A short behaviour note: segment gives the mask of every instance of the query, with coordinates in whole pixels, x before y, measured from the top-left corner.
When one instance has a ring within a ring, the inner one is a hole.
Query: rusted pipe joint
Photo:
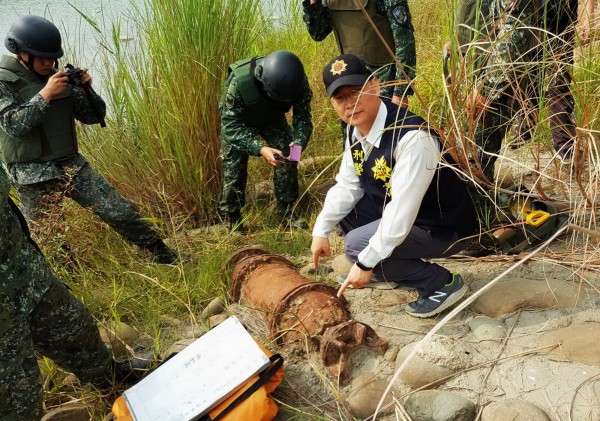
[[[354,320],[349,321],[327,329],[321,339],[320,346],[320,353],[321,359],[326,367],[328,367],[333,376],[338,378],[341,384],[345,384],[350,377],[352,369],[349,363],[354,352],[361,348],[367,348],[376,352],[383,352],[388,346],[388,341],[378,336],[370,326],[360,323]]]

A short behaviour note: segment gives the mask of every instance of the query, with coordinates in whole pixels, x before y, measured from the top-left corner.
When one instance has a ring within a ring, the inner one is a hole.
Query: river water
[[[134,20],[136,6],[143,7],[144,0],[4,0],[0,0],[0,37],[2,41],[0,47],[0,54],[7,54],[3,41],[12,23],[21,16],[31,14],[42,16],[52,21],[59,29],[63,38],[63,47],[66,51],[70,61],[76,61],[72,64],[90,68],[90,73],[97,78],[103,73],[100,68],[102,61],[101,47],[97,31],[81,16],[80,12],[95,22],[98,28],[106,37],[110,38],[112,23],[120,22],[122,42],[138,38]]]
[[[138,38],[135,22],[137,18],[137,8],[143,9],[146,0],[0,0],[0,54],[8,54],[3,41],[12,23],[21,16],[31,14],[42,16],[52,21],[59,29],[63,38],[63,47],[66,52],[66,58],[62,60],[62,66],[66,63],[66,59],[76,66],[89,68],[91,74],[95,80],[94,87],[102,93],[101,81],[106,72],[102,67],[105,62],[99,35],[96,29],[82,17],[82,14],[94,21],[96,25],[106,39],[110,39],[112,25],[118,22],[120,27],[121,42],[135,45]],[[262,3],[266,13],[273,14],[275,9],[279,9],[281,0],[266,0]]]

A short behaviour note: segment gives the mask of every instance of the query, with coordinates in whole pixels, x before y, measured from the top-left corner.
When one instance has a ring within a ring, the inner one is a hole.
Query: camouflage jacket
[[[9,183],[6,173],[0,167],[0,330],[5,318],[26,317],[31,311],[50,286],[56,280],[50,271],[44,257],[28,238],[25,220],[20,216],[16,207],[9,199]]]
[[[244,121],[243,113],[245,105],[237,88],[237,80],[233,73],[230,73],[225,83],[224,92],[219,108],[221,112],[221,136],[236,149],[249,155],[259,156],[263,144],[257,137],[259,133],[259,128],[250,126]],[[292,127],[293,131],[293,142],[305,148],[313,131],[310,104],[313,94],[305,77],[302,93],[293,105]]]
[[[28,101],[23,103],[17,99],[5,83],[0,82],[0,128],[11,135],[17,137],[28,132],[40,123],[44,114],[50,106],[38,93]],[[20,184],[30,184],[54,179],[62,176],[62,172],[53,162],[30,162],[22,163],[7,164],[7,168],[14,181]],[[82,123],[89,124],[99,123],[100,119],[95,113],[82,88],[74,87],[72,91],[73,103],[73,117]],[[107,106],[99,95],[93,92],[93,99],[104,116]]]
[[[415,78],[416,58],[414,32],[407,0],[376,0],[377,4],[377,13],[388,18],[393,34],[396,51],[396,56],[401,63],[405,66],[404,70],[410,80]],[[310,35],[315,41],[322,41],[333,31],[333,27],[329,15],[327,7],[327,0],[322,0],[313,5],[310,5],[310,0],[303,0],[303,19]],[[403,96],[406,86],[401,84],[395,86],[393,95]],[[396,73],[396,80],[406,80],[406,78],[399,68]]]
[[[551,56],[559,49],[555,42],[563,43],[567,41],[555,36],[551,32],[557,30],[564,31],[566,26],[564,22],[557,24],[552,23],[556,19],[561,20],[565,17],[571,21],[575,20],[571,8],[576,7],[576,2],[569,0],[564,5],[562,0],[490,0],[490,12],[493,23],[493,31],[489,45],[484,54],[481,68],[478,75],[479,79],[478,88],[481,94],[490,99],[497,99],[506,86],[528,79],[523,75],[530,75],[538,73],[546,65],[551,64],[552,60]]]

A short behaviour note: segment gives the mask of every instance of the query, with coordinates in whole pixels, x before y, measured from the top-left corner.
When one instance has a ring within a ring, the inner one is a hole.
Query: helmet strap
[[[26,63],[18,51],[17,55],[17,59],[24,64],[31,73],[32,73],[39,79],[43,82],[47,82],[47,81],[49,77],[48,75],[42,75],[35,71],[34,66],[34,64],[35,56],[30,53],[28,55],[28,59]],[[58,65],[58,61],[56,59],[55,61],[55,67],[59,66]]]

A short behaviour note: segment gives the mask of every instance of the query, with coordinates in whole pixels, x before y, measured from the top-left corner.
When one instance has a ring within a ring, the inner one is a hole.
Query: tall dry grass
[[[209,218],[220,188],[219,139],[220,120],[217,106],[228,65],[249,53],[259,33],[260,3],[255,0],[183,0],[175,2],[148,1],[137,11],[138,37],[131,43],[122,43],[120,27],[115,23],[111,36],[105,38],[107,70],[105,81],[110,111],[108,128],[104,130],[87,130],[86,146],[97,166],[105,172],[126,196],[149,208],[148,213],[165,217],[176,215],[204,220]]]

